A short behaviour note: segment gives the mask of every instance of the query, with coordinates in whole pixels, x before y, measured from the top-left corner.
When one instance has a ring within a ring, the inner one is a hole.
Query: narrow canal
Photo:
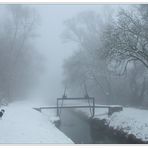
[[[94,126],[92,126],[92,122],[90,122],[90,119],[88,119],[85,117],[81,115],[79,115],[73,111],[69,109],[63,109],[61,113],[61,122],[58,128],[70,138],[72,139],[74,143],[79,144],[121,144],[128,143],[130,142],[120,137],[114,135],[103,128],[102,127],[98,129],[94,128]]]

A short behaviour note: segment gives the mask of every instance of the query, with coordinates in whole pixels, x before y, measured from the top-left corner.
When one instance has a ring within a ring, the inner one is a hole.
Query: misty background
[[[86,87],[90,96],[94,96],[99,104],[113,104],[132,105],[136,106],[147,105],[147,66],[148,59],[147,52],[147,26],[146,28],[148,9],[147,5],[53,5],[49,5],[0,5],[0,13],[1,27],[0,31],[1,35],[0,40],[1,45],[0,50],[0,85],[0,90],[1,102],[8,102],[28,98],[32,98],[44,100],[48,103],[55,103],[57,97],[62,97],[65,87],[67,87],[67,94],[69,97],[74,96],[84,96]]]
[[[39,11],[38,12],[40,16],[41,20],[41,25],[39,31],[40,37],[39,37],[37,42],[36,43],[37,47],[39,50],[46,58],[47,73],[45,74],[47,79],[47,80],[43,78],[45,81],[46,89],[48,89],[49,93],[49,98],[54,100],[55,98],[60,97],[62,96],[64,91],[65,87],[62,83],[63,79],[64,79],[63,74],[63,65],[64,61],[67,57],[71,56],[74,51],[77,50],[77,46],[75,43],[71,42],[66,42],[66,44],[63,40],[62,33],[63,33],[65,28],[64,21],[65,21],[70,18],[75,16],[84,11],[93,11],[101,14],[102,15],[106,13],[105,7],[106,8],[112,9],[111,6],[97,5],[35,5],[34,8]],[[83,90],[80,91],[83,93]],[[114,6],[117,7],[119,6]]]

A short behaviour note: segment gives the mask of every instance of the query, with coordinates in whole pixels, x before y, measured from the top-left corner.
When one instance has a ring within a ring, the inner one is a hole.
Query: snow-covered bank
[[[0,144],[13,144],[11,143],[19,144],[17,143],[26,144],[65,144],[69,143],[69,144],[73,143],[71,139],[70,139],[55,127],[55,125],[50,122],[50,117],[46,115],[36,111],[37,110],[31,109],[34,107],[34,103],[25,102],[23,101],[18,101],[20,102],[15,102],[6,107],[4,107],[5,109],[5,113],[3,117],[0,121]],[[53,111],[51,114],[54,116]],[[53,117],[51,119],[52,120]]]
[[[123,111],[114,113],[110,116],[108,116],[108,109],[99,108],[101,109],[96,109],[95,117],[94,118],[101,120],[105,119],[106,120],[106,124],[110,127],[114,129],[120,131],[118,130],[122,131],[128,135],[132,134],[133,135],[138,139],[139,139],[147,143],[148,141],[148,120],[147,116],[148,114],[148,110],[137,109],[133,108],[123,108]],[[90,115],[89,109],[76,109],[77,111],[81,111],[83,113],[87,116],[89,117]]]

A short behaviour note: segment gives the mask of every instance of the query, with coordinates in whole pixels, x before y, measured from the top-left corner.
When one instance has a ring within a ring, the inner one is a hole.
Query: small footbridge
[[[66,109],[71,108],[71,109],[82,108],[80,109],[88,108],[90,112],[91,117],[94,117],[95,116],[95,112],[96,108],[107,108],[108,110],[108,114],[109,116],[113,114],[115,112],[122,111],[123,109],[123,107],[118,105],[119,106],[115,105],[117,106],[111,105],[96,105],[95,100],[95,98],[94,97],[90,97],[88,94],[86,84],[84,86],[85,93],[84,97],[77,97],[73,98],[71,97],[67,97],[66,92],[66,86],[65,88],[63,96],[61,98],[57,98],[56,105],[54,106],[50,106],[34,108],[36,110],[41,112],[42,110],[47,109],[55,109],[57,113],[57,116],[60,116],[61,112],[62,109]],[[68,101],[72,102],[74,101],[80,104],[81,105],[76,104],[76,105],[74,104],[70,104],[72,103],[68,104],[67,103],[65,104],[64,102],[70,102]]]
[[[34,108],[36,110],[41,112],[42,110],[47,109],[55,109],[58,117],[61,113],[61,109],[74,109],[79,108],[83,109],[85,108],[89,109],[91,117],[94,117],[95,116],[95,112],[96,108],[107,108],[108,110],[108,114],[109,116],[113,114],[115,112],[122,111],[123,109],[123,107],[118,105],[119,106],[115,105],[116,106],[112,105],[96,105],[95,103],[95,99],[94,97],[90,97],[87,95],[84,97],[74,98],[70,98],[65,95],[61,98],[57,98],[57,102],[55,106],[50,106]],[[77,105],[73,104],[75,105],[70,104],[70,105],[66,103],[66,104],[63,102],[67,102],[75,100],[73,101],[80,101],[77,103],[81,104],[83,104],[82,102],[86,102],[84,103],[89,105],[81,105],[75,104]],[[81,100],[81,103],[80,102]]]

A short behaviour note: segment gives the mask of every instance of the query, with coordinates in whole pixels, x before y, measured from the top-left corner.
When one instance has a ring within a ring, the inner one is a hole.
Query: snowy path
[[[36,144],[40,143],[45,144],[57,144],[61,143],[65,144],[70,143],[74,143],[60,131],[52,124],[46,116],[32,109],[33,106],[31,104],[24,102],[20,102],[22,101],[10,104],[7,108],[6,106],[5,109],[6,110],[2,120],[0,120],[0,144],[13,144],[11,143],[19,144],[17,143],[26,144],[31,144],[29,143]]]

